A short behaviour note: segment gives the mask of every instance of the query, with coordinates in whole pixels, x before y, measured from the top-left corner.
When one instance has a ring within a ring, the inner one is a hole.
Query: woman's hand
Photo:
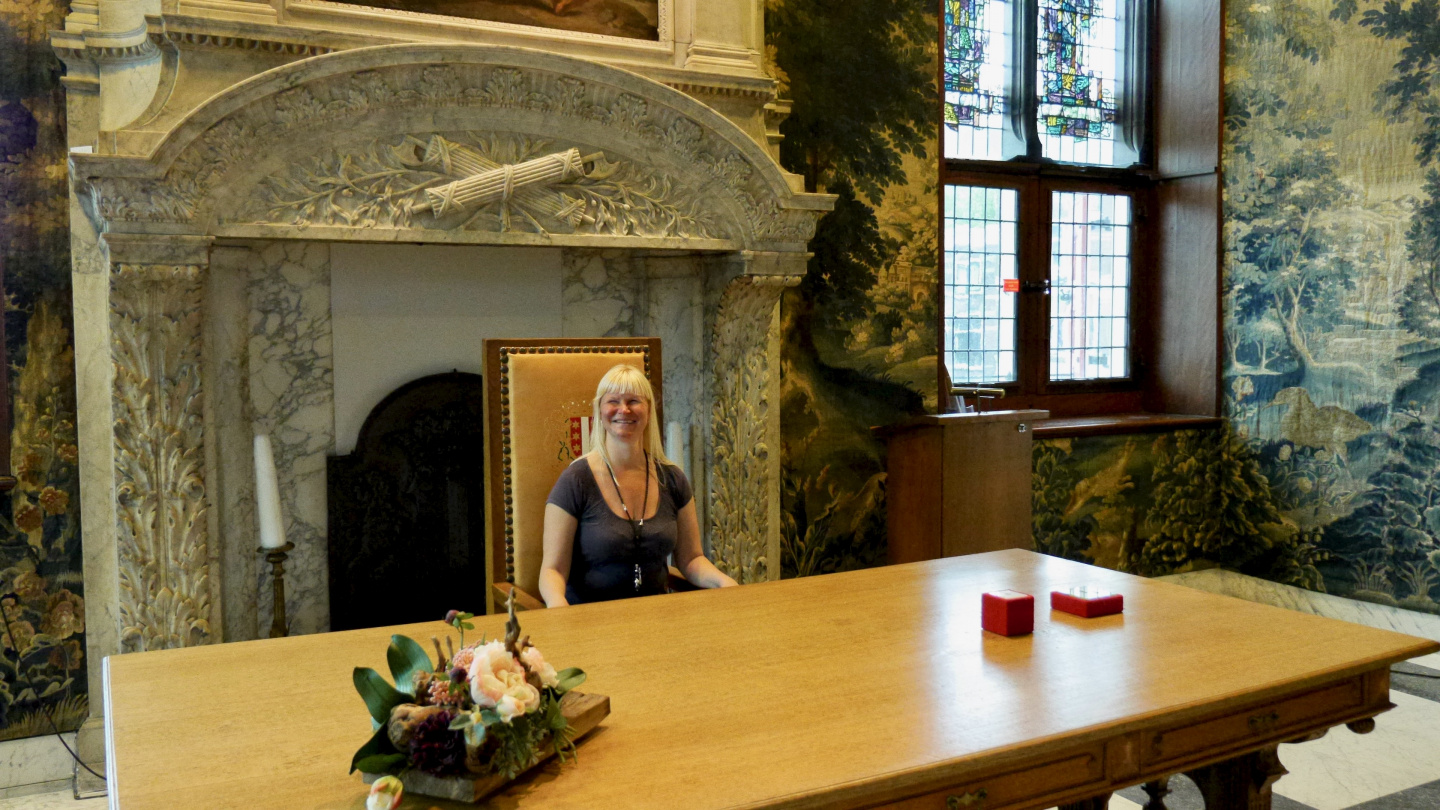
[[[543,559],[538,581],[540,594],[549,608],[569,605],[565,595],[568,576],[571,564],[575,534],[578,526],[578,520],[562,508],[552,503],[547,503],[545,509],[543,536]]]
[[[675,560],[676,566],[690,583],[701,588],[733,587],[739,583],[721,571],[704,556],[700,541],[698,521],[693,498],[679,512],[677,522],[678,535],[675,551]]]

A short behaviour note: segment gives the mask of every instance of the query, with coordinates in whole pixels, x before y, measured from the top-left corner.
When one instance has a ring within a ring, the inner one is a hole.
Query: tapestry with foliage
[[[1224,307],[1226,411],[1235,436],[1257,457],[1274,505],[1304,540],[1320,578],[1312,588],[1418,610],[1440,612],[1440,320],[1440,81],[1433,69],[1434,43],[1440,42],[1440,6],[1430,0],[1273,0],[1265,4],[1227,3],[1224,172]]]
[[[18,482],[0,501],[0,586],[7,621],[0,633],[0,741],[77,728],[88,713],[75,422],[75,388],[72,340],[64,93],[60,83],[61,65],[48,44],[48,30],[62,28],[66,6],[46,0],[0,0],[0,288],[10,393],[11,472]]]
[[[1033,453],[1032,518],[1036,550],[1130,573],[1155,576],[1220,566],[1263,578],[1314,589],[1323,589],[1315,532],[1307,532],[1285,513],[1291,504],[1261,469],[1261,456],[1226,428],[1121,436],[1101,436],[1036,441]]]
[[[794,109],[782,125],[781,163],[804,178],[807,190],[837,194],[836,209],[819,222],[806,278],[782,300],[782,545],[783,575],[800,576],[871,566],[885,561],[885,449],[869,429],[935,408],[937,381],[937,143],[939,123],[935,4],[918,0],[860,0],[839,4],[817,0],[769,0],[766,13],[767,63]]]

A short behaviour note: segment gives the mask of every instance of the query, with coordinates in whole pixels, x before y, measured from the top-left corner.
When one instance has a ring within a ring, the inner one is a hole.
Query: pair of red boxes
[[[1005,590],[982,594],[982,626],[984,630],[1007,636],[1017,636],[1032,633],[1034,626],[1034,597],[1017,591]],[[1091,618],[1119,613],[1123,611],[1123,595],[1085,587],[1051,592],[1051,608],[1085,618]]]

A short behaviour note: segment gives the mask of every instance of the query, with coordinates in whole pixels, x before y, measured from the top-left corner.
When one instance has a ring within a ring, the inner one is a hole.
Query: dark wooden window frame
[[[1017,381],[986,386],[1005,389],[1006,398],[986,409],[1045,408],[1057,417],[1133,413],[1163,408],[1154,371],[1155,345],[1162,329],[1160,272],[1162,228],[1158,190],[1166,178],[1156,170],[1155,115],[1162,98],[1157,80],[1172,60],[1161,52],[1166,46],[1158,22],[1173,11],[1174,0],[1140,0],[1136,29],[1144,32],[1143,58],[1131,58],[1129,69],[1136,78],[1122,108],[1134,116],[1121,122],[1132,135],[1140,161],[1124,168],[1064,164],[1042,158],[1035,122],[1036,27],[1033,1],[1018,0],[1026,9],[1017,12],[1017,58],[1022,66],[1013,120],[1023,126],[1026,154],[1004,161],[939,160],[938,215],[944,217],[943,198],[946,186],[963,185],[1011,188],[1020,191],[1018,260],[1020,280],[1031,291],[1021,292],[1017,314]],[[1117,380],[1049,381],[1049,335],[1050,207],[1052,190],[1125,194],[1132,198],[1129,376]],[[951,390],[944,345],[945,282],[943,268],[938,283],[937,376],[941,391]],[[943,24],[938,31],[943,54]],[[943,87],[943,74],[937,77],[937,87]]]

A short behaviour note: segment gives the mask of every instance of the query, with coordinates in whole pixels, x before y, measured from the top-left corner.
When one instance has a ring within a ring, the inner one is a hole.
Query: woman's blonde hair
[[[607,441],[609,437],[601,420],[601,402],[607,396],[613,394],[638,394],[647,403],[649,415],[642,447],[657,464],[672,464],[664,453],[653,387],[645,374],[633,365],[621,363],[614,366],[606,372],[599,382],[592,404],[592,414],[590,446],[599,453],[604,460],[609,460]]]

